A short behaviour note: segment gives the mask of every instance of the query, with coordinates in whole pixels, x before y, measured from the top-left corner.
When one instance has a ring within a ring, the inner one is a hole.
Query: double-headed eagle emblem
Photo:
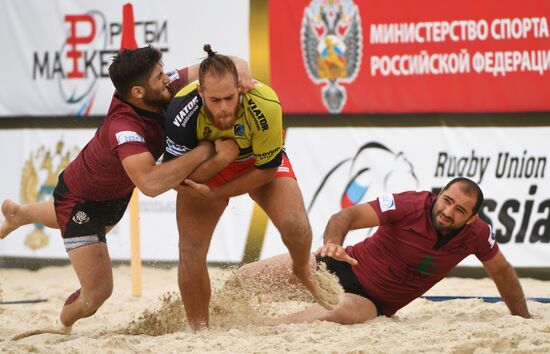
[[[362,32],[361,21],[358,9],[352,0],[313,0],[309,6],[305,8],[302,22],[301,37],[303,59],[309,76],[312,81],[319,84],[325,83],[322,89],[322,100],[330,113],[339,113],[343,108],[347,98],[346,91],[339,83],[351,83],[356,77],[360,68],[362,53]]]
[[[60,140],[57,144],[54,153],[43,146],[30,155],[23,168],[22,173],[20,195],[20,202],[23,204],[46,201],[52,199],[52,194],[57,182],[58,175],[78,153],[79,149],[75,147],[69,151],[64,151],[64,142]],[[27,235],[24,242],[26,246],[33,250],[41,249],[49,244],[49,239],[44,230],[44,225],[36,223],[33,231]]]

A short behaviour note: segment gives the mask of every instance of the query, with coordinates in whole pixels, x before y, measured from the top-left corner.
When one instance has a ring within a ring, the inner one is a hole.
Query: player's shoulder
[[[197,88],[198,90],[198,80],[196,80],[188,84],[182,88],[176,93],[174,97],[180,97],[192,94],[192,95],[197,94],[198,96]]]
[[[269,86],[263,83],[258,81],[254,86],[252,90],[244,94],[245,104],[252,105],[265,105],[269,106],[271,105],[280,106],[280,102],[278,97],[275,91]]]
[[[112,125],[116,126],[131,125],[136,125],[144,126],[143,122],[142,115],[145,115],[144,111],[138,108],[123,100],[115,93],[114,95],[106,117],[104,122],[102,126],[108,126]]]
[[[397,205],[404,208],[418,209],[429,208],[430,209],[437,196],[433,193],[428,191],[404,191],[397,193],[393,193]]]
[[[492,227],[485,221],[480,218],[479,215],[475,215],[477,216],[474,216],[474,220],[469,224],[469,231],[477,235],[484,235],[482,236],[488,235],[493,232]]]
[[[431,207],[429,201],[431,196],[429,192],[405,191],[402,192],[398,192],[379,195],[376,199],[369,202],[370,205],[375,208],[378,214],[386,214],[394,216],[398,215],[402,217],[413,216],[419,216],[425,213],[426,209]]]
[[[140,117],[135,107],[123,100],[115,93],[113,96],[105,121],[114,120],[122,120],[126,119],[129,120],[133,120]]]
[[[109,113],[104,122],[100,127],[100,129],[106,129],[111,132],[116,131],[127,130],[144,129],[145,125],[144,121],[136,111],[129,106],[128,107],[112,111]]]
[[[465,235],[469,240],[473,240],[483,249],[487,247],[491,249],[496,246],[498,247],[496,240],[496,234],[494,228],[489,224],[476,215],[471,223],[467,224],[465,230],[466,234]]]
[[[166,111],[165,126],[168,134],[171,127],[180,128],[184,128],[193,125],[197,117],[202,106],[202,99],[198,93],[197,86],[191,87],[189,85],[178,92],[178,94],[173,98],[168,106]],[[179,93],[185,93],[180,96]]]

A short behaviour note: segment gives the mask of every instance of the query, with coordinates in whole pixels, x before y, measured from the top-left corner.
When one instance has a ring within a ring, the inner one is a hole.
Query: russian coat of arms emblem
[[[351,0],[312,0],[309,6],[305,8],[302,22],[301,33],[302,55],[310,79],[317,84],[324,84],[322,91],[322,101],[330,113],[338,113],[342,111],[347,99],[346,89],[340,83],[350,83],[354,81],[359,71],[362,57],[362,33],[361,20],[357,5]]]
[[[29,158],[25,162],[22,172],[20,195],[20,202],[23,204],[45,201],[52,199],[52,193],[57,183],[57,179],[62,170],[66,167],[71,160],[75,158],[79,151],[77,147],[70,149],[65,149],[64,141],[60,140],[53,151],[42,146],[30,154]],[[27,247],[33,250],[37,250],[46,247],[49,242],[49,238],[44,229],[44,225],[35,223],[34,228],[26,237],[24,243]]]

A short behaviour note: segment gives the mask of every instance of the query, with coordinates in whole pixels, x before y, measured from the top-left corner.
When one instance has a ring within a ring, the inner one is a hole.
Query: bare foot
[[[21,333],[16,335],[11,338],[12,341],[15,341],[32,336],[42,334],[53,334],[66,335],[70,335],[72,331],[72,327],[68,327],[63,325],[57,322],[50,327],[39,329],[32,330]]]
[[[20,205],[9,199],[3,201],[1,207],[1,211],[3,215],[3,219],[0,225],[0,239],[3,239],[13,231],[22,225],[18,221],[16,215],[20,207]]]
[[[326,266],[323,268],[321,265],[318,270],[315,271],[314,275],[314,280],[316,285],[315,292],[313,295],[318,304],[328,310],[334,309],[339,303],[340,299],[343,295],[344,291],[342,287],[339,282],[337,277],[326,270]]]
[[[293,272],[300,280],[305,287],[310,291],[316,302],[327,310],[331,310],[335,308],[344,292],[336,276],[326,270],[326,265],[320,264],[319,269],[310,274],[308,267],[306,272],[294,271]]]

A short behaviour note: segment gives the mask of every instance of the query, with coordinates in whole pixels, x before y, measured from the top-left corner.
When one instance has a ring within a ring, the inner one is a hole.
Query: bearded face
[[[172,97],[171,93],[170,93],[167,88],[165,84],[163,88],[160,87],[156,88],[151,87],[148,84],[145,88],[145,93],[143,97],[143,101],[146,105],[159,108],[168,105]]]
[[[474,221],[473,209],[474,209],[476,202],[476,196],[472,194],[465,194],[461,188],[460,183],[455,183],[446,190],[442,191],[436,200],[432,209],[432,223],[439,234],[444,235],[460,230],[465,225]]]
[[[205,112],[208,118],[217,129],[224,130],[232,128],[237,119],[237,115],[239,106],[239,87],[234,77],[231,73],[227,72],[221,77],[209,73],[205,75],[203,84],[199,88],[199,93],[202,97]]]

